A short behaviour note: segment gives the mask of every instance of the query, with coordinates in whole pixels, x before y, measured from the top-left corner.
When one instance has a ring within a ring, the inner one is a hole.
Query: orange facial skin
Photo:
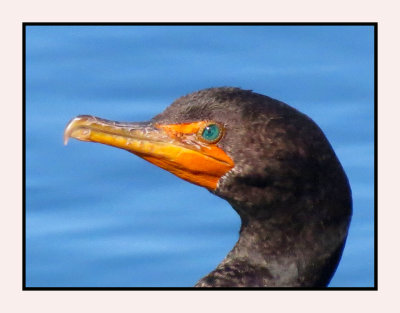
[[[201,137],[201,131],[211,121],[201,121],[190,123],[167,125],[163,124],[123,123],[110,121],[90,116],[78,116],[67,125],[64,134],[64,140],[65,144],[70,137],[80,140],[100,143],[127,150],[189,182],[212,190],[216,189],[220,178],[233,168],[234,162],[225,152],[214,143],[209,143]]]

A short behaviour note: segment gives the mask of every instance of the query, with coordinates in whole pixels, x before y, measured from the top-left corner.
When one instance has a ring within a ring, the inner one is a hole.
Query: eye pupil
[[[215,124],[210,124],[205,127],[202,133],[202,137],[206,140],[209,141],[213,141],[217,139],[219,137],[220,133],[220,128]]]

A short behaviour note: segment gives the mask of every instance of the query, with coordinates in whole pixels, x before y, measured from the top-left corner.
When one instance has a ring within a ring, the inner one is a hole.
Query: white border
[[[354,310],[365,312],[392,310],[399,306],[397,299],[399,292],[397,281],[398,274],[399,204],[396,196],[399,192],[398,174],[399,154],[398,107],[399,76],[394,67],[399,64],[398,15],[399,10],[396,6],[360,1],[294,1],[266,2],[248,1],[244,2],[205,0],[195,3],[187,1],[103,1],[17,1],[3,5],[1,20],[1,100],[2,117],[1,190],[0,230],[1,262],[1,296],[0,307],[3,312],[117,312],[125,311],[184,312],[224,311],[233,312],[275,311],[280,312],[333,312]],[[168,22],[176,22],[378,22],[379,82],[379,192],[379,291],[337,291],[321,292],[299,291],[178,291],[22,291],[22,243],[22,200],[21,196],[22,176],[22,35],[22,22]]]

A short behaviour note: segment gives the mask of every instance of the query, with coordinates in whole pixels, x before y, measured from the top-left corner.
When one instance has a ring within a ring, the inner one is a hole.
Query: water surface
[[[26,278],[28,287],[93,287],[136,286],[144,287],[191,286],[216,266],[232,248],[238,237],[239,218],[229,204],[200,187],[188,183],[124,151],[97,144],[72,141],[64,148],[62,138],[64,127],[70,119],[80,114],[89,114],[121,121],[146,121],[161,111],[179,96],[204,88],[220,86],[235,86],[261,93],[288,103],[311,117],[322,128],[337,154],[348,176],[352,188],[354,208],[353,219],[342,260],[330,286],[373,286],[374,194],[373,28],[350,26],[325,27],[307,26],[225,26],[107,26],[28,26],[26,33]]]

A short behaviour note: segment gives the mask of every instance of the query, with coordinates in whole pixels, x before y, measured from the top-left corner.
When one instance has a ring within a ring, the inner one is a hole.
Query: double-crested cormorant
[[[333,150],[320,128],[308,117],[286,104],[266,96],[247,90],[226,87],[201,90],[179,98],[162,113],[145,123],[116,122],[85,115],[74,118],[65,129],[65,144],[70,136],[80,140],[102,143],[127,150],[189,182],[205,187],[214,194],[228,201],[240,216],[241,220],[240,236],[235,246],[217,268],[196,283],[196,287],[322,287],[328,284],[339,262],[347,235],[352,209],[351,192],[347,178]]]

